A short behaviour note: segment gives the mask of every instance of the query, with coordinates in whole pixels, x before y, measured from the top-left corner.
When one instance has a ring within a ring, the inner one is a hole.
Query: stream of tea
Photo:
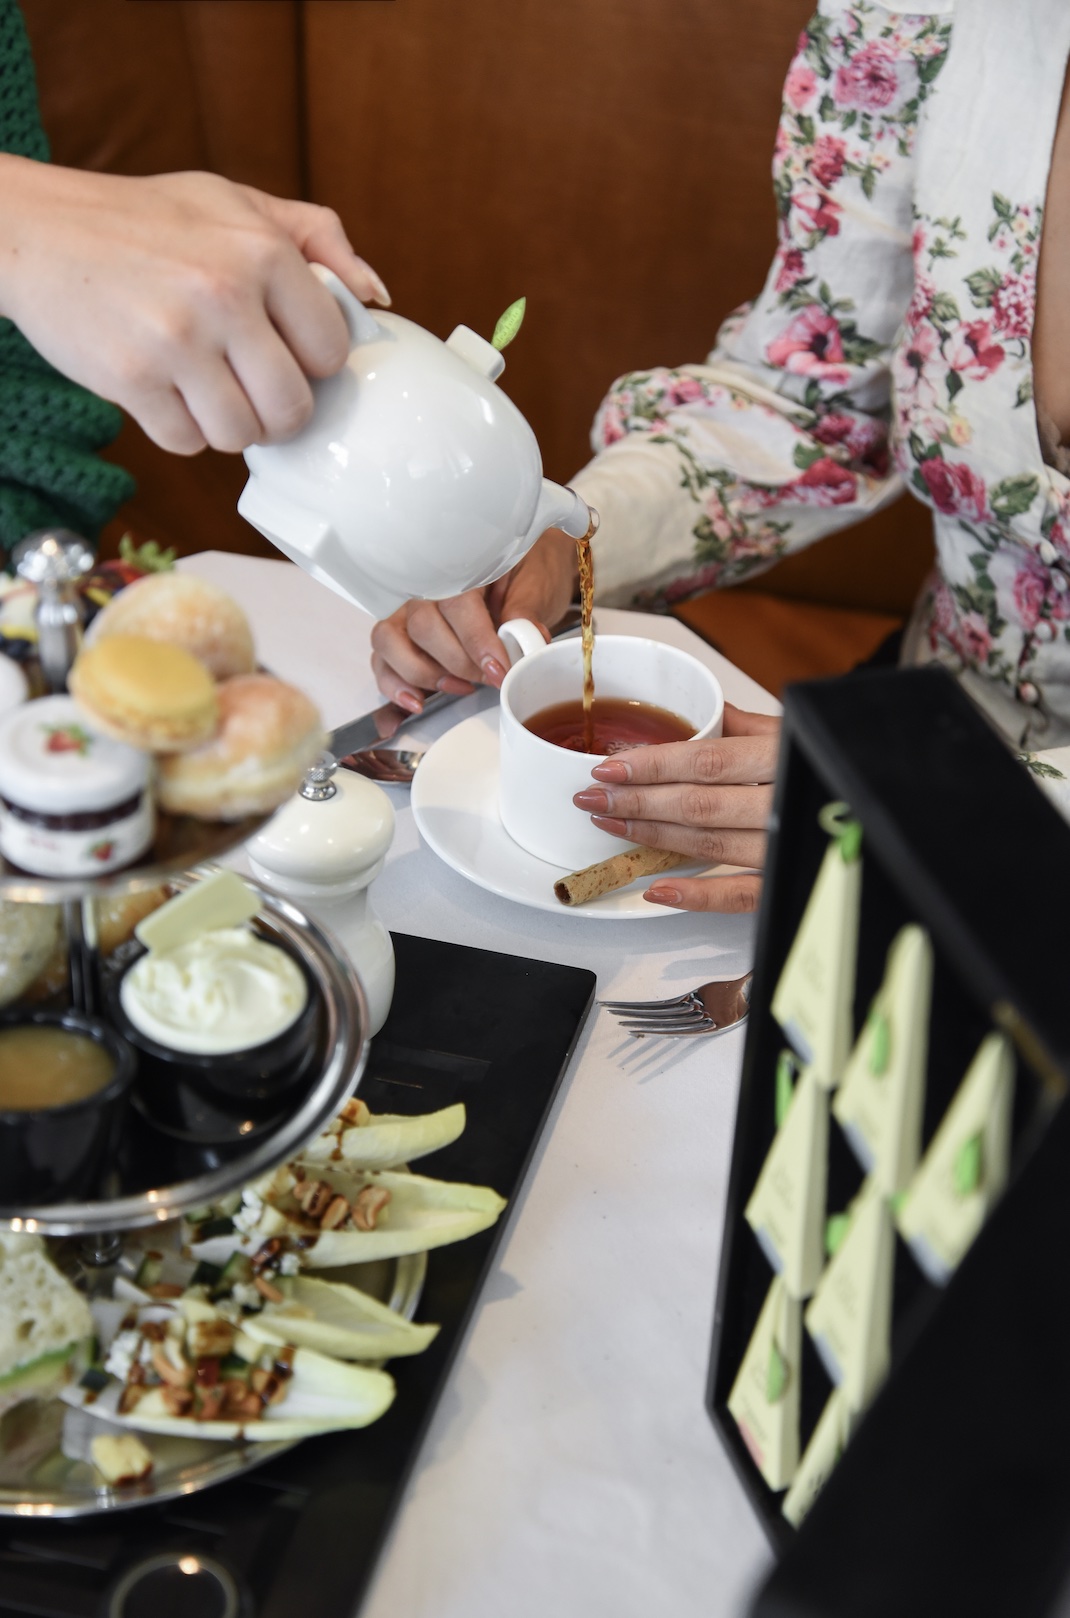
[[[577,540],[577,550],[581,613],[581,636],[583,671],[584,750],[589,753],[594,751],[594,696],[593,655],[594,641],[593,616],[594,572],[591,539],[598,527],[598,514],[591,509],[587,533]]]

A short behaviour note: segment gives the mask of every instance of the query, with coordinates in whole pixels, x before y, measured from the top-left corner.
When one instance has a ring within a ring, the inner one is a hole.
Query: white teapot
[[[352,345],[346,364],[336,376],[313,383],[316,404],[309,424],[290,440],[245,451],[250,476],[237,505],[240,513],[283,552],[318,580],[382,618],[410,598],[442,599],[488,584],[510,569],[550,526],[580,538],[590,526],[588,506],[574,493],[543,478],[538,443],[523,415],[495,383],[505,366],[500,351],[468,328],[459,325],[445,343],[400,315],[368,311],[329,270],[313,266],[346,314]]]

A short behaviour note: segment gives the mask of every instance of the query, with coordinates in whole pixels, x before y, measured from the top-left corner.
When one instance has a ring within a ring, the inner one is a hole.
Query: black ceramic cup
[[[219,1144],[252,1138],[271,1126],[304,1089],[321,1059],[322,1008],[319,990],[295,952],[286,950],[300,966],[308,989],[306,1004],[294,1022],[275,1037],[258,1045],[219,1054],[190,1053],[164,1046],[140,1031],[128,1018],[121,1003],[121,979],[143,953],[129,959],[107,987],[108,1015],[139,1056],[134,1102],[144,1118],[177,1139],[196,1143]]]
[[[0,1110],[0,1215],[24,1215],[32,1207],[83,1199],[93,1194],[116,1146],[137,1064],[135,1052],[124,1038],[106,1023],[71,1010],[8,1013],[0,1018],[0,1028],[16,1026],[51,1026],[86,1035],[104,1047],[114,1062],[115,1071],[105,1088],[72,1103],[33,1110]]]

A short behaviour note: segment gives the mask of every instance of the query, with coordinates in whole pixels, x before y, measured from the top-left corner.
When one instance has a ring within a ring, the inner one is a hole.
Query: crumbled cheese
[[[118,1333],[112,1343],[105,1361],[105,1369],[119,1380],[125,1382],[139,1352],[140,1334],[135,1330],[126,1330]]]
[[[289,1252],[284,1252],[279,1259],[278,1270],[281,1275],[291,1276],[300,1272],[300,1259],[297,1253]]]
[[[232,1289],[232,1296],[238,1305],[245,1308],[259,1308],[263,1302],[263,1298],[256,1286],[251,1283],[237,1282]]]
[[[250,1187],[246,1187],[243,1193],[242,1207],[233,1215],[235,1228],[246,1233],[253,1230],[259,1222],[264,1206],[264,1201],[257,1192]]]

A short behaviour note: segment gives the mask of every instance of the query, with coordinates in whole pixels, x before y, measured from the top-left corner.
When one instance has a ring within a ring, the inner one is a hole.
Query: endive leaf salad
[[[133,1250],[129,1278],[116,1280],[113,1299],[93,1303],[97,1359],[77,1383],[64,1390],[64,1400],[120,1425],[159,1433],[196,1432],[201,1438],[282,1440],[371,1423],[387,1409],[394,1396],[394,1380],[377,1365],[388,1358],[421,1353],[434,1339],[438,1326],[414,1323],[353,1285],[309,1275],[305,1272],[418,1253],[484,1230],[496,1221],[505,1201],[489,1188],[447,1183],[404,1172],[400,1165],[456,1140],[465,1125],[463,1105],[423,1117],[373,1116],[362,1102],[350,1101],[326,1133],[309,1144],[299,1157],[229,1199],[190,1218],[181,1251]]]

